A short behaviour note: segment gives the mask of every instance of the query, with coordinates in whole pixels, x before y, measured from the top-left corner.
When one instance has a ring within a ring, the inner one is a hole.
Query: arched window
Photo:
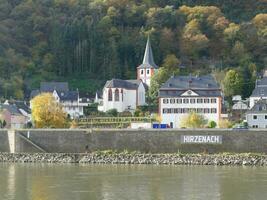
[[[123,102],[123,89],[121,89],[122,99]]]
[[[115,101],[119,101],[119,89],[116,89],[115,92]]]
[[[108,91],[108,101],[112,101],[112,90],[111,87]]]

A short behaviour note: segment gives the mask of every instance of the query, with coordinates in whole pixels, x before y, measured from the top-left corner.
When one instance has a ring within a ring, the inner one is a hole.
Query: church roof
[[[142,81],[140,80],[125,80],[117,79],[113,79],[108,81],[107,81],[104,87],[107,88],[116,88],[133,89],[137,89]]]
[[[158,67],[155,63],[154,61],[153,54],[151,46],[149,37],[148,37],[146,45],[146,47],[144,55],[143,62],[138,68],[158,68]]]

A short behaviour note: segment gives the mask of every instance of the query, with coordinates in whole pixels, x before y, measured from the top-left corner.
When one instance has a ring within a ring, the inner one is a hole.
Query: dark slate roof
[[[23,101],[14,101],[13,104],[15,104],[18,109],[22,109],[29,114],[31,113],[31,110],[29,106]]]
[[[79,94],[78,91],[68,91],[64,92],[62,91],[58,92],[57,90],[57,94],[58,94],[61,101],[77,101],[78,99]]]
[[[153,54],[151,46],[149,37],[148,37],[146,45],[146,47],[143,60],[142,64],[137,68],[158,68],[158,67],[155,63],[154,61]]]
[[[267,113],[267,100],[259,100],[251,109],[246,112],[248,114],[261,113],[265,114],[263,113]]]
[[[108,81],[107,81],[104,87],[107,88],[116,88],[133,89],[137,89],[142,81],[140,80],[125,80],[117,79],[113,79]]]
[[[267,97],[267,77],[263,77],[261,80],[257,80],[256,83],[255,89],[253,91],[251,97]]]
[[[22,114],[17,107],[18,106],[13,105],[9,105],[3,104],[1,105],[2,109],[6,109],[7,110],[13,115],[22,115]]]
[[[159,96],[162,97],[176,97],[181,95],[185,92],[189,90],[191,90],[199,95],[204,97],[206,96],[210,97],[214,97],[221,96],[221,90],[218,84],[215,80],[211,75],[199,76],[193,76],[189,75],[191,76],[173,76],[166,81],[161,87],[159,92]]]
[[[31,99],[40,94],[41,93],[40,90],[32,90],[30,95],[30,99]]]
[[[58,91],[62,91],[66,92],[69,91],[69,87],[67,82],[41,82],[40,87],[40,91],[43,92],[53,92],[54,90]]]

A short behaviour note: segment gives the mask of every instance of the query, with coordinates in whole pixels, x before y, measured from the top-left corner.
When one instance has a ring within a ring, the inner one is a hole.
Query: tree
[[[34,126],[37,128],[63,128],[67,127],[67,116],[66,114],[59,103],[57,103],[54,97],[51,93],[42,93],[31,100],[32,108],[32,114]]]
[[[184,116],[181,120],[181,127],[192,128],[203,128],[206,124],[207,123],[204,117],[203,116],[198,114],[194,112],[190,112],[188,115]]]
[[[111,109],[109,110],[105,113],[114,117],[117,117],[118,116],[118,112],[117,109]]]
[[[226,75],[223,81],[223,87],[224,93],[226,97],[230,97],[234,95],[242,94],[242,90],[244,82],[244,81],[241,75],[235,70],[229,70],[226,74]]]

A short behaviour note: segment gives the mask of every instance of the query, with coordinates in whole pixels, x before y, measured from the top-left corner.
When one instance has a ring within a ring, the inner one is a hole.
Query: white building
[[[250,100],[249,104],[249,107],[252,108],[255,104],[255,103],[261,99],[267,99],[267,77],[265,76],[260,80],[256,80],[255,89],[253,91],[251,96],[250,97],[249,102]]]
[[[264,129],[267,128],[267,100],[258,100],[250,110],[246,112],[246,119],[249,127],[252,128],[260,128]]]
[[[149,37],[146,44],[145,54],[144,54],[143,63],[137,67],[137,80],[128,80],[114,79],[107,81],[103,89],[102,94],[96,93],[95,102],[99,104],[98,107],[98,111],[102,111],[105,112],[111,109],[115,109],[119,112],[128,111],[134,111],[137,106],[146,105],[146,91],[150,85],[151,79],[157,71],[158,67],[154,61],[152,50]]]
[[[67,82],[42,82],[40,86],[40,89],[31,91],[31,99],[38,95],[38,94],[45,93],[52,93],[58,103],[59,102],[62,106],[64,111],[72,118],[76,118],[84,115],[84,107],[88,106],[88,102],[84,102],[80,97],[79,99],[79,92],[77,91],[69,91],[69,87]]]
[[[111,80],[106,82],[106,83],[103,89],[103,107],[99,106],[98,110],[101,110],[105,112],[111,109],[115,109],[119,112],[127,111],[131,111],[135,110],[137,106],[145,105],[146,103],[145,96],[146,92],[146,88],[147,86],[140,80],[127,80],[113,79]]]
[[[153,75],[157,72],[158,68],[154,61],[153,54],[151,46],[149,36],[148,38],[145,51],[143,60],[142,64],[138,66],[137,71],[137,77],[138,81],[140,79],[146,84],[149,86],[150,86],[151,79]]]
[[[190,76],[173,76],[165,83],[161,86],[159,93],[159,113],[162,119],[162,124],[169,124],[170,127],[177,128],[181,128],[181,120],[189,113],[193,111],[204,116],[207,121],[214,121],[218,124],[219,120],[221,116],[222,100],[222,93],[220,88],[218,84],[212,76],[207,75],[205,76],[200,76],[196,77]]]

